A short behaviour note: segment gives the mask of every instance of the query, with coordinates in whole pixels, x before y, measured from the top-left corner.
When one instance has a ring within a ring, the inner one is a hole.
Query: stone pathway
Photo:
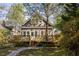
[[[42,47],[20,47],[22,48],[18,48],[18,49],[13,51],[6,56],[15,56],[22,51],[28,49],[35,49],[44,48]]]

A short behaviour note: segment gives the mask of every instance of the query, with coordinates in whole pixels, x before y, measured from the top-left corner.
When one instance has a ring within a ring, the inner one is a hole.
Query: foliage
[[[6,46],[7,46],[8,43],[9,45],[8,40],[9,30],[5,29],[0,29],[0,48],[2,48]]]
[[[78,38],[79,32],[78,28],[79,30],[79,24],[78,26],[79,22],[78,18],[79,20],[78,14],[79,16],[79,6],[76,5],[78,4],[63,4],[63,5],[65,9],[65,13],[61,15],[61,22],[55,25],[60,29],[61,29],[62,33],[63,33],[64,37],[61,41],[60,44],[63,48],[67,49],[70,54],[68,55],[79,55],[77,52],[78,52],[79,44],[79,39]],[[73,52],[72,53],[72,51],[73,51]]]
[[[6,37],[9,32],[7,29],[0,29],[0,40],[2,40],[6,39]]]
[[[24,10],[23,12],[24,6],[23,5],[19,3],[20,4],[13,4],[9,10],[8,14],[7,15],[9,16],[7,16],[9,20],[14,20],[18,22],[20,24],[22,24],[24,20]]]
[[[54,7],[55,4],[51,4],[47,3],[46,4],[42,3],[43,7],[44,7],[44,11],[46,19],[46,27],[45,34],[46,38],[45,38],[48,42],[48,29],[47,31],[48,25],[47,27],[49,20],[49,16],[53,14],[55,9],[56,7],[57,6]],[[51,12],[52,10],[53,12]]]
[[[18,35],[13,35],[10,40],[10,42],[15,43],[20,42],[20,41],[22,38],[22,36]]]

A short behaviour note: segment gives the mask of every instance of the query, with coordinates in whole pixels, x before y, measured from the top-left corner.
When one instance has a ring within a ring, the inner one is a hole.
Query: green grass
[[[31,49],[23,51],[16,55],[19,56],[66,56],[67,54],[67,52],[62,49],[62,50],[50,48],[43,48],[39,49]]]
[[[0,56],[4,56],[8,55],[11,51],[17,49],[15,48],[4,48],[0,49]]]
[[[68,55],[67,51],[66,51],[62,49],[61,50],[57,50],[53,52],[53,56],[68,56]]]
[[[23,51],[16,55],[19,56],[67,56],[67,52],[65,50],[61,49],[48,48],[42,48],[38,49],[30,49]],[[11,51],[17,49],[16,47],[12,48],[6,48],[0,49],[0,56],[4,56],[8,55]]]

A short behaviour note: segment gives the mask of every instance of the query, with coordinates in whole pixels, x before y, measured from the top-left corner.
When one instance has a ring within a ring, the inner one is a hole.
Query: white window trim
[[[43,30],[40,31],[40,36],[41,35],[45,35],[45,30]],[[41,34],[42,31],[43,31],[43,34]]]
[[[26,36],[28,31],[29,31],[29,36],[30,34],[30,30],[26,30]]]

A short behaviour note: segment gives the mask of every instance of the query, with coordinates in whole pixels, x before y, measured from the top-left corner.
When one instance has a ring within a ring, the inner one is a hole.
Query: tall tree
[[[9,10],[8,14],[7,15],[7,16],[9,20],[14,20],[18,22],[20,24],[22,24],[24,20],[24,8],[23,4],[17,3],[19,4],[13,4]]]
[[[44,3],[42,4],[44,8],[45,17],[46,17],[46,32],[45,33],[46,33],[46,38],[45,38],[48,41],[48,30],[47,29],[48,29],[48,22],[49,22],[49,17],[52,15],[55,17],[56,15],[55,13],[58,13],[59,10],[58,9],[57,7],[59,7],[58,4],[51,4],[51,3],[46,3],[44,4]],[[55,15],[54,14],[55,14]]]
[[[62,39],[60,43],[62,47],[66,49],[67,50],[69,51],[67,52],[73,52],[71,54],[75,53],[74,54],[74,55],[78,55],[79,41],[79,36],[78,38],[79,34],[79,19],[78,21],[79,17],[78,18],[79,14],[79,4],[61,4],[64,6],[65,12],[66,13],[64,13],[59,17],[61,17],[60,21],[61,20],[57,25],[57,27],[61,30],[64,35],[64,38]],[[70,55],[70,54],[69,53],[69,55]]]
[[[50,4],[43,4],[45,13],[46,19],[47,17],[46,22],[47,20],[46,25],[46,33],[45,31],[46,38],[45,38],[48,42],[48,31],[47,30],[48,26],[48,22],[49,12],[48,13]]]
[[[41,3],[43,4],[24,4],[24,5],[28,11],[29,14],[33,14],[35,11],[39,10],[39,14],[41,12],[45,14],[41,16],[45,16],[46,20],[46,32],[44,33],[46,33],[45,37],[47,38],[45,38],[48,42],[48,32],[47,34],[48,30],[47,32],[48,25],[47,27],[49,21],[48,21],[50,16],[52,15],[56,16],[59,12],[58,13],[59,9],[58,6],[59,8],[58,4],[45,3]]]

